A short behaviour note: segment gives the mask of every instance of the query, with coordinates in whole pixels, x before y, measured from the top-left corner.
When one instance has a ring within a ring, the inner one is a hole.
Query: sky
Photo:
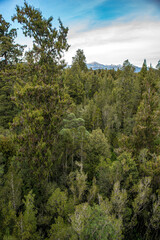
[[[160,0],[44,0],[29,0],[26,2],[41,10],[41,11],[45,18],[54,17],[53,26],[59,27],[57,19],[60,17],[65,27],[69,27],[68,40],[70,47],[68,51],[64,56],[65,59],[68,64],[72,64],[72,57],[74,57],[78,49],[83,49],[88,64],[95,61],[104,64],[122,64],[127,58],[133,64],[141,67],[145,58],[149,66],[151,63],[154,68],[160,58]],[[0,0],[0,12],[6,21],[11,22],[11,17],[16,13],[15,10],[16,5],[23,6],[23,0]],[[21,32],[19,32],[17,42],[28,45],[30,49],[32,45],[32,40],[24,37]],[[21,27],[16,23],[12,23],[12,27]]]

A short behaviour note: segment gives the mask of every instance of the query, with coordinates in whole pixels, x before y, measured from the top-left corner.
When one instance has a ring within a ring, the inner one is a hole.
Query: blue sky
[[[159,42],[160,38],[160,0],[44,0],[28,0],[27,2],[42,11],[44,17],[48,18],[50,16],[54,17],[53,25],[57,26],[57,19],[60,17],[65,26],[69,27],[68,41],[71,46],[68,53],[64,56],[69,65],[78,48],[83,49],[87,59],[87,62],[91,62],[96,61],[105,64],[122,64],[124,60],[129,59],[131,63],[141,66],[145,57],[149,66],[150,62],[155,66],[160,58],[160,46]],[[23,0],[0,0],[0,13],[2,14],[6,21],[10,21],[11,17],[15,12],[15,5],[23,6]],[[31,39],[25,39],[20,32],[17,41],[20,43],[26,44],[31,48]],[[19,27],[15,22],[11,27]]]

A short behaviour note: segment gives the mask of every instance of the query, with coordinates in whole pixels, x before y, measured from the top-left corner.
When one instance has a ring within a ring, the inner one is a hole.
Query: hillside
[[[120,65],[116,65],[110,64],[112,65],[107,65],[101,64],[97,62],[93,62],[91,63],[87,63],[88,70],[89,69],[93,68],[91,69],[95,70],[100,69],[105,69],[109,70],[114,69],[116,72],[117,70],[122,68],[122,65],[118,64]],[[141,68],[133,65],[134,69],[135,67],[135,72],[140,72]]]

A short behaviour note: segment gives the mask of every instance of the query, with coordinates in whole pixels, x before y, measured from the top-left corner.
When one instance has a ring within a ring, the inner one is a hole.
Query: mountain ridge
[[[95,70],[100,69],[105,69],[109,70],[114,69],[116,72],[117,70],[122,68],[122,65],[120,64],[116,65],[112,64],[108,65],[97,63],[99,62],[93,61],[95,62],[87,63],[88,70],[89,69],[93,68],[91,69]],[[137,66],[134,66],[133,64],[134,69],[135,67],[135,72],[140,72],[141,68]]]

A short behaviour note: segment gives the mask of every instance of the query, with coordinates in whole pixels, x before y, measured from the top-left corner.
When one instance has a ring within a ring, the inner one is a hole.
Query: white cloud
[[[148,64],[152,63],[154,67],[160,58],[160,50],[159,45],[160,33],[159,29],[160,25],[160,20],[154,19],[145,18],[141,19],[133,20],[129,22],[115,21],[110,24],[110,25],[97,28],[95,30],[81,31],[77,31],[75,25],[69,34],[68,39],[69,43],[71,46],[68,52],[65,56],[67,62],[70,64],[73,56],[75,55],[77,49],[83,49],[88,62],[97,61],[101,63],[108,64],[117,64],[121,63],[122,64],[124,60],[129,59],[131,63],[141,66],[143,62],[144,58],[147,59]],[[81,27],[82,29],[84,26],[84,22]]]

